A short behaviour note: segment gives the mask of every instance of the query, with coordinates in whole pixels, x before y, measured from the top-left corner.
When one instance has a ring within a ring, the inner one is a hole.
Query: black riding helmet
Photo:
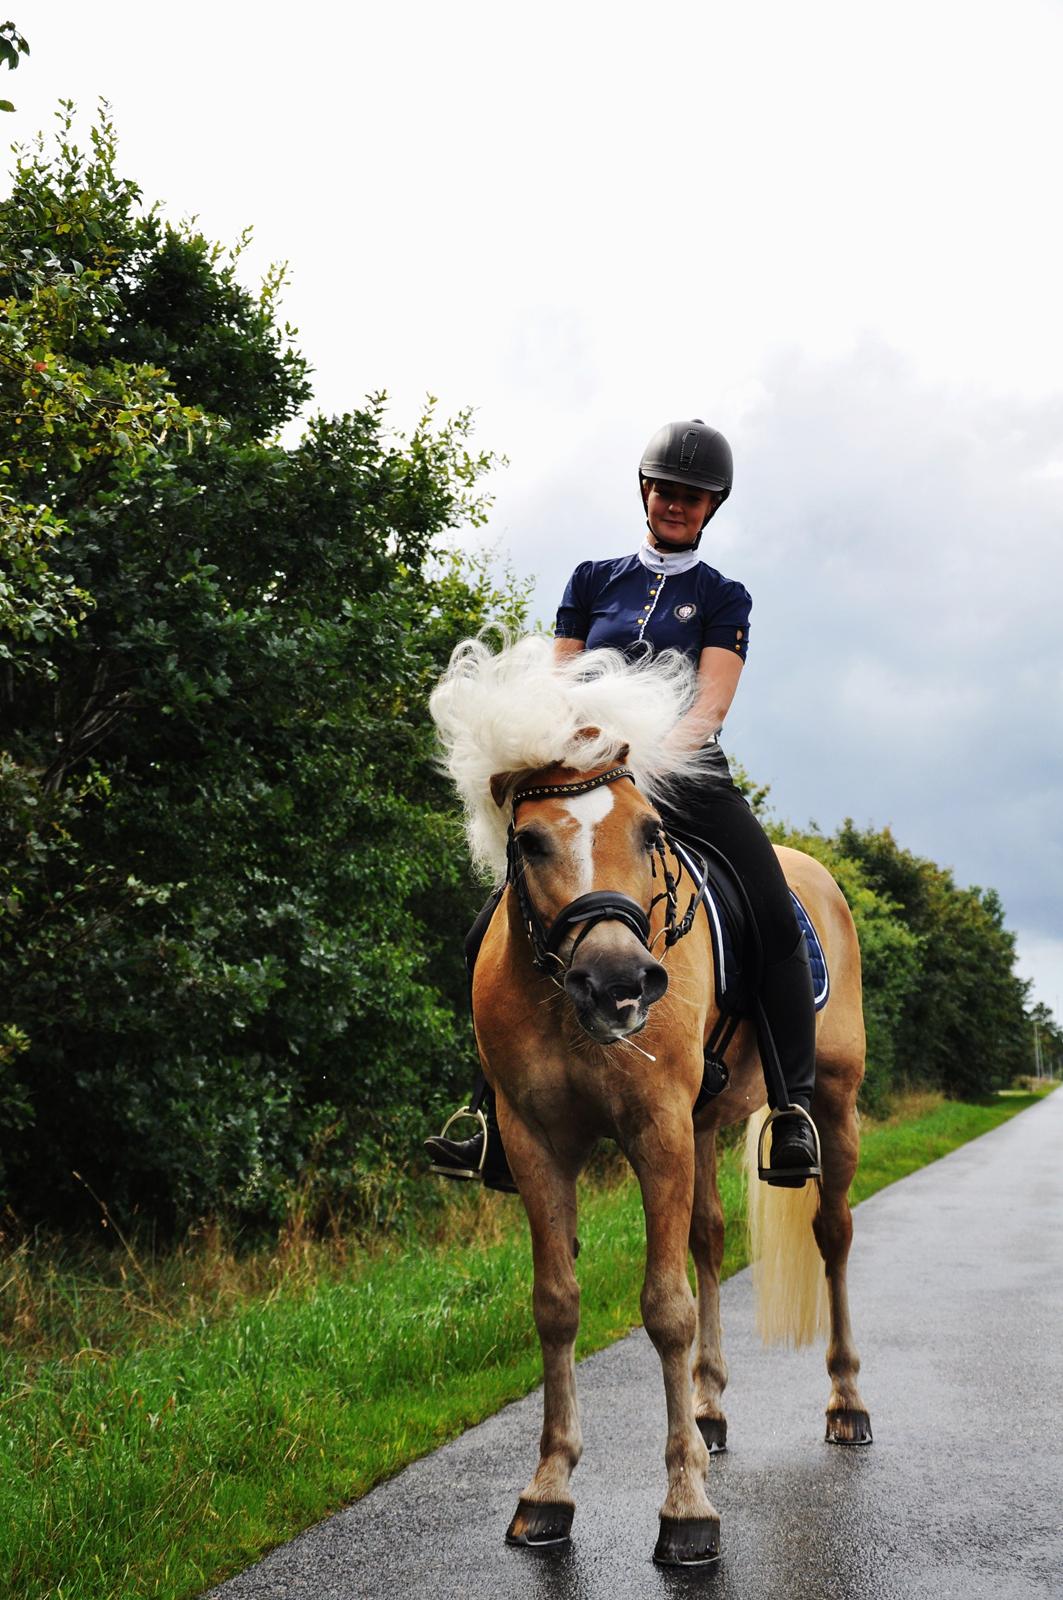
[[[721,432],[696,419],[667,423],[655,433],[644,450],[639,469],[640,495],[645,481],[649,479],[686,484],[719,495],[721,504],[730,495],[733,479],[733,461],[731,449]],[[665,549],[696,548],[700,535],[692,547],[665,540],[656,535],[657,543]]]

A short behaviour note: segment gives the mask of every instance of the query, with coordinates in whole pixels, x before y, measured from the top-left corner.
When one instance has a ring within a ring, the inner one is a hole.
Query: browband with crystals
[[[587,780],[517,790],[513,796],[513,806],[514,812],[521,801],[585,792],[605,784],[624,778],[629,778],[634,784],[635,778],[631,769],[625,766],[618,766]]]

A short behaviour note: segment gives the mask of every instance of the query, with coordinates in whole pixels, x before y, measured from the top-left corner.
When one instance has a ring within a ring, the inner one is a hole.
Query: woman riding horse
[[[635,554],[579,564],[570,580],[557,613],[554,650],[558,662],[586,649],[612,647],[632,658],[668,649],[679,650],[697,667],[697,693],[674,735],[686,749],[712,748],[699,780],[682,782],[659,808],[668,831],[725,856],[741,881],[755,924],[761,955],[757,1035],[773,1120],[769,1164],[761,1173],[769,1184],[794,1188],[819,1175],[816,1134],[810,1115],[815,1073],[815,1014],[808,951],[776,852],[735,783],[718,738],[735,693],[748,650],[751,599],[746,589],[701,560],[697,553],[705,527],[732,491],[733,457],[724,435],[698,419],[669,423],[653,434],[640,462],[639,481],[648,532]],[[483,1109],[486,1129],[463,1141],[440,1136],[425,1141],[436,1173],[449,1178],[481,1178],[489,1188],[514,1188],[498,1129],[493,1094],[481,1076],[470,1109]],[[469,975],[498,901],[495,894],[479,914],[465,942]],[[724,1089],[727,1072],[707,1053],[704,1095]]]

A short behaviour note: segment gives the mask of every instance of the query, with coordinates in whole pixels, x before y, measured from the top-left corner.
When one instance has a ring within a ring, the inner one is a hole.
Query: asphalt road
[[[656,1356],[642,1331],[579,1365],[585,1451],[573,1484],[577,1507],[572,1544],[560,1554],[510,1549],[502,1540],[519,1492],[533,1469],[541,1420],[540,1394],[516,1403],[210,1594],[216,1600],[408,1600],[421,1596],[439,1600],[623,1600],[705,1593],[715,1600],[886,1600],[1063,1597],[1063,1089],[1016,1119],[865,1202],[856,1213],[850,1299],[876,1442],[868,1448],[844,1449],[822,1443],[827,1384],[820,1347],[799,1353],[764,1350],[754,1336],[750,1274],[740,1274],[723,1285],[730,1450],[713,1460],[708,1491],[722,1518],[722,1560],[700,1571],[660,1571],[650,1561],[665,1484],[663,1390]]]

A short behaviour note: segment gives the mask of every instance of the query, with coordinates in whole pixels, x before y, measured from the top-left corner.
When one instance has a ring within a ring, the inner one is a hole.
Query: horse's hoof
[[[660,1518],[660,1530],[652,1561],[661,1566],[703,1566],[718,1560],[720,1553],[720,1522],[718,1517],[690,1519],[677,1519],[662,1514]]]
[[[870,1445],[873,1441],[869,1415],[866,1411],[845,1408],[827,1413],[825,1442],[841,1445]]]
[[[542,1548],[556,1547],[569,1543],[574,1511],[573,1505],[527,1501],[523,1497],[518,1500],[517,1510],[505,1535],[506,1544],[527,1548]]]
[[[727,1422],[725,1417],[704,1416],[695,1419],[703,1440],[710,1452],[717,1453],[725,1451],[727,1447]]]

